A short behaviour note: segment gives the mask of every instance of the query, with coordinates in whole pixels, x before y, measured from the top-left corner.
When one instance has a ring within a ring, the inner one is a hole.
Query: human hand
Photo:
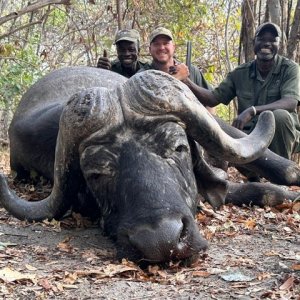
[[[104,50],[103,53],[103,57],[101,57],[98,59],[97,68],[100,68],[110,70],[111,68],[111,64],[106,50]]]
[[[185,64],[181,63],[174,66],[171,66],[169,69],[169,73],[177,79],[183,81],[187,79],[190,73],[188,68]]]
[[[232,126],[233,126],[241,130],[243,130],[244,127],[246,123],[247,123],[256,115],[256,111],[253,106],[251,106],[245,110],[235,118],[232,124]]]

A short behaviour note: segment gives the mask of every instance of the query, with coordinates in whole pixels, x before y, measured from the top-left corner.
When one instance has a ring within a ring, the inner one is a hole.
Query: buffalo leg
[[[270,183],[258,183],[254,182],[244,183],[237,183],[229,182],[228,192],[225,199],[225,204],[231,203],[238,206],[246,205],[247,206],[256,205],[261,207],[266,206],[275,206],[281,204],[285,199],[294,200],[300,193],[290,191],[283,188]]]

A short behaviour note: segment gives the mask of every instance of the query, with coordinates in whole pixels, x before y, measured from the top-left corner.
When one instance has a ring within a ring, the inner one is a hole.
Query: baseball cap
[[[128,41],[133,42],[139,46],[140,38],[139,32],[137,30],[133,29],[125,29],[123,30],[119,30],[116,35],[115,38],[115,44],[120,41],[125,40],[123,41]]]
[[[173,36],[171,32],[171,31],[166,28],[162,27],[158,27],[152,31],[150,35],[150,44],[152,43],[155,38],[159,35],[164,35],[168,37],[172,40],[173,40]]]
[[[259,26],[258,27],[255,32],[255,37],[259,36],[263,31],[270,31],[274,33],[274,34],[280,38],[281,38],[281,31],[279,27],[275,24],[270,22],[265,22],[267,23],[264,23]]]

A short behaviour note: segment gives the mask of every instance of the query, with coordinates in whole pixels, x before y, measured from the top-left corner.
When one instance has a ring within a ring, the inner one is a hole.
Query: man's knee
[[[278,109],[273,111],[274,116],[275,120],[276,131],[281,130],[295,131],[294,130],[294,125],[293,120],[289,112],[285,110],[281,109]]]
[[[292,122],[292,119],[290,114],[287,110],[281,109],[276,109],[278,110],[274,110],[273,113],[275,118],[275,122],[277,123],[281,123]]]

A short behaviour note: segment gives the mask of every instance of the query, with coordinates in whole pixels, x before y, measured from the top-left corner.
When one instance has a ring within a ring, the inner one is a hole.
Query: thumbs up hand
[[[97,68],[100,68],[110,70],[111,68],[111,64],[109,59],[108,56],[107,50],[104,50],[103,52],[103,56],[98,59]]]

